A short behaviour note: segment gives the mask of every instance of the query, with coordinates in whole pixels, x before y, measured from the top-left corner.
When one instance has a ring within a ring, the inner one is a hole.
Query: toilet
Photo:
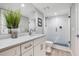
[[[53,42],[49,41],[46,41],[46,53],[51,54],[53,45]]]

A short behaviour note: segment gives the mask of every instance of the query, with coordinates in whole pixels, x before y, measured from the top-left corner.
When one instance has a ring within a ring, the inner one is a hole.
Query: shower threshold
[[[59,44],[54,43],[53,47],[51,48],[54,48],[59,49],[64,51],[71,52],[70,46],[67,47]]]
[[[57,43],[54,43],[54,44],[66,47],[71,47],[67,44]]]

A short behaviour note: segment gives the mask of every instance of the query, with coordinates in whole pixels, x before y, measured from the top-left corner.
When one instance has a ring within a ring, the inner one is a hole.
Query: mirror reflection
[[[5,35],[10,34],[8,32],[8,28],[7,27],[5,18],[4,13],[5,12],[10,10],[2,9],[1,7],[0,12],[0,35]],[[25,17],[27,16],[22,15],[20,21],[18,31],[19,35],[21,33],[28,33],[29,31],[29,17]]]

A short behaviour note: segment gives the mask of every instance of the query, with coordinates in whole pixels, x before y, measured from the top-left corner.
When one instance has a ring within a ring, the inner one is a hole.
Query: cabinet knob
[[[77,34],[78,39],[79,38],[79,34]]]
[[[43,50],[43,44],[41,44],[41,50]]]

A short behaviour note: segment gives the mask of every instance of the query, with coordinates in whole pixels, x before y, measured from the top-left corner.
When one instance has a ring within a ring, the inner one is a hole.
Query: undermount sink
[[[31,36],[35,36],[39,34],[30,34],[32,35],[28,35]]]
[[[28,35],[31,36],[38,36],[42,34],[30,34],[32,35]]]

